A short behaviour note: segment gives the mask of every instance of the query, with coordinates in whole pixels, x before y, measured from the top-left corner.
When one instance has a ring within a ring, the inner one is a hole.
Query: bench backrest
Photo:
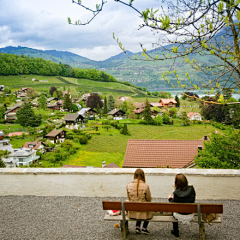
[[[198,213],[198,206],[200,206],[200,209],[201,213],[217,213],[222,214],[223,212],[223,205],[221,204],[191,203],[158,203],[154,202],[150,203],[128,202],[124,202],[125,211],[131,211],[146,212],[150,211],[151,212],[172,212],[193,213]],[[120,201],[104,201],[102,202],[103,206],[103,210],[122,210],[122,202]]]

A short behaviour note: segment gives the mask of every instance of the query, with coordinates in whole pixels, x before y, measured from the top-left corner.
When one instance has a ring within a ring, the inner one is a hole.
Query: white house
[[[6,139],[4,139],[5,135],[3,131],[0,131],[0,150],[7,150],[9,152],[13,152],[13,149],[11,143],[10,145],[10,140]]]
[[[28,165],[36,161],[40,156],[36,156],[36,152],[38,151],[31,149],[14,149],[14,152],[9,155],[8,158],[5,158],[3,159],[7,166],[8,167],[25,166],[30,166]]]
[[[187,114],[189,119],[192,120],[197,120],[202,121],[202,117],[200,113],[190,112]]]

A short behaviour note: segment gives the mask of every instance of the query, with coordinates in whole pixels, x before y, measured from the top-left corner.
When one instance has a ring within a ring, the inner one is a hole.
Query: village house
[[[60,100],[56,101],[57,102],[47,104],[47,108],[51,110],[56,110],[60,111],[63,110],[63,100]]]
[[[53,143],[57,143],[59,141],[60,143],[64,142],[66,135],[66,131],[62,130],[58,130],[56,129],[50,132],[46,135],[45,134],[45,138],[47,138]]]
[[[16,115],[17,111],[21,109],[22,102],[20,102],[16,104],[12,107],[8,108],[6,112],[4,114],[4,122],[7,123],[5,122],[9,123],[13,123],[16,119],[17,121],[17,117]]]
[[[124,97],[120,96],[119,99],[122,103],[123,102],[127,100],[128,99],[130,98],[128,97]]]
[[[142,117],[144,110],[144,108],[137,108],[139,109],[134,109],[133,111],[138,117],[139,119],[141,115]]]
[[[203,149],[203,140],[128,140],[128,142],[124,160],[123,167],[134,168],[155,168],[159,167],[166,168],[166,167],[173,168],[188,168],[194,166],[194,159],[197,154],[198,156],[198,150]]]
[[[9,155],[8,158],[3,158],[3,161],[6,163],[7,167],[25,166],[30,166],[28,165],[36,161],[41,156],[36,156],[36,152],[38,151],[31,149],[14,149],[14,152]]]
[[[64,119],[66,126],[66,127],[70,128],[74,128],[79,126],[78,125],[83,123],[84,117],[82,115],[78,114],[68,114]]]
[[[90,95],[90,93],[84,93],[81,98],[81,99],[86,106],[86,104],[87,99]]]
[[[141,103],[135,102],[136,109],[140,109],[143,108],[144,109],[146,105],[145,103]]]
[[[177,101],[173,98],[162,99],[164,98],[160,99],[159,103],[163,106],[161,107],[167,107],[168,108],[172,107],[176,107],[177,102],[175,102]]]
[[[188,117],[191,121],[194,120],[202,121],[202,117],[200,113],[193,112],[189,112],[187,115]]]
[[[69,94],[69,95],[71,99],[71,93],[68,91],[62,91],[63,97],[67,94]]]
[[[8,139],[4,139],[5,135],[3,131],[0,131],[0,150],[5,150],[3,151],[7,150],[9,152],[13,152],[13,149],[11,143],[10,145],[10,140]]]
[[[150,107],[158,107],[159,109],[163,107],[162,103],[158,102],[158,103],[155,102],[151,102],[150,105]]]
[[[119,120],[127,118],[126,117],[126,112],[125,112],[122,110],[116,109],[111,110],[108,114],[108,115],[113,116],[114,121],[115,120]]]
[[[91,108],[82,108],[81,110],[77,112],[78,114],[82,116],[86,119],[93,119],[95,115],[97,112]]]
[[[30,149],[43,151],[45,144],[41,141],[35,141],[31,142],[26,142],[23,147],[25,149]]]
[[[51,98],[47,98],[46,101],[48,103],[52,102],[50,101],[58,100],[58,99],[54,97],[49,97]]]

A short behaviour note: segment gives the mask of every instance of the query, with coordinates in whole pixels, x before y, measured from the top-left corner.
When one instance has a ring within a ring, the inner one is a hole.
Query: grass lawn
[[[70,157],[67,161],[64,162],[64,164],[69,165],[88,166],[101,167],[103,161],[106,161],[106,165],[112,162],[116,163],[118,166],[122,166],[124,155],[123,153],[105,152],[94,152],[83,150],[84,151],[79,151],[79,152],[71,156]]]
[[[174,125],[153,126],[149,126],[137,124],[129,124],[128,129],[132,135],[128,136],[119,134],[119,130],[112,128],[108,130],[101,128],[101,126],[98,126],[100,135],[93,135],[91,139],[85,147],[84,145],[84,149],[73,155],[66,161],[65,160],[64,164],[73,165],[90,166],[101,167],[101,163],[105,160],[107,165],[112,162],[116,163],[120,168],[122,166],[127,145],[128,139],[151,139],[186,140],[197,140],[201,138],[205,135],[207,135],[214,131],[216,128],[209,124],[196,124],[185,127],[186,126],[181,126],[181,120],[175,118]]]

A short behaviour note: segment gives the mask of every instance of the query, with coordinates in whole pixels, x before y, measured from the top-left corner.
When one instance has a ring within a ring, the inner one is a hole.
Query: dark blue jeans
[[[147,227],[149,223],[148,221],[143,221],[143,228],[146,229],[147,229]],[[140,228],[141,224],[142,221],[137,221],[136,224],[136,228]]]

